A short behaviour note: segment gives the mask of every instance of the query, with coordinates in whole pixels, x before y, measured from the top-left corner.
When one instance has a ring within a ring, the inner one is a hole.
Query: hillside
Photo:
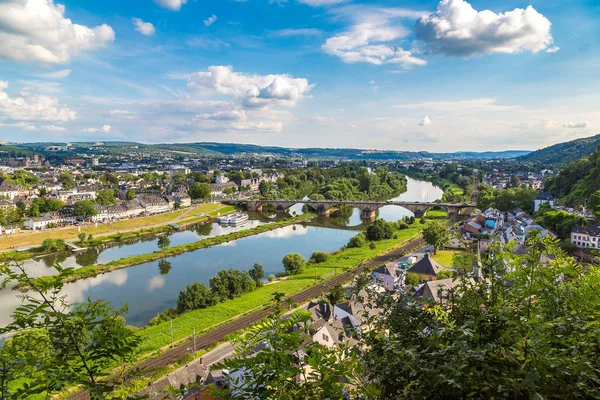
[[[593,153],[600,144],[600,134],[595,136],[578,139],[572,141],[556,144],[527,154],[518,158],[519,161],[532,162],[539,162],[544,165],[553,166],[561,166],[571,162],[574,162]]]
[[[575,162],[570,163],[554,178],[548,180],[545,185],[545,189],[561,200],[561,203],[570,206],[578,206],[586,204],[589,210],[600,213],[600,144],[595,151]]]

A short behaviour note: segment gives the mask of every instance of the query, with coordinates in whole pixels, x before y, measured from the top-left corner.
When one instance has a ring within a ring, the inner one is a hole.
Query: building
[[[191,198],[187,193],[183,192],[176,192],[172,194],[172,195],[175,200],[175,201],[179,202],[180,207],[183,208],[191,206]]]
[[[429,301],[433,301],[437,303],[442,303],[447,300],[448,300],[454,291],[454,288],[461,282],[457,279],[450,278],[446,279],[425,282],[416,292],[414,296],[422,299],[426,302]]]
[[[575,244],[578,248],[587,249],[600,249],[600,223],[596,223],[596,224],[589,227],[580,227],[578,226],[573,228],[571,234],[571,242]]]
[[[387,290],[392,292],[395,288],[395,283],[399,280],[400,276],[396,269],[395,264],[391,263],[387,263],[379,267],[373,271],[372,275],[373,283],[383,286]]]
[[[29,194],[29,191],[24,187],[15,184],[7,179],[2,179],[0,182],[0,197],[3,197],[9,200],[13,200],[15,197],[27,195]]]
[[[441,265],[432,259],[427,252],[422,259],[407,270],[407,273],[414,273],[418,275],[421,282],[437,280],[438,273],[444,269]]]
[[[554,198],[548,193],[541,193],[535,198],[534,205],[534,212],[538,212],[538,211],[542,204],[549,204],[553,209],[554,207]]]

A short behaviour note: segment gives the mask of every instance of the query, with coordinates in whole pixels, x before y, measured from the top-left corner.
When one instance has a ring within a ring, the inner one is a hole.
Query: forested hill
[[[560,172],[558,176],[548,180],[545,184],[545,189],[561,200],[566,205],[570,206],[587,204],[588,209],[600,214],[600,144],[595,151],[588,156],[584,157],[577,161],[570,163]]]
[[[539,162],[545,165],[552,166],[561,166],[571,162],[574,162],[593,153],[600,144],[600,134],[595,136],[578,139],[572,141],[556,144],[527,154],[518,158],[519,161],[535,162]]]

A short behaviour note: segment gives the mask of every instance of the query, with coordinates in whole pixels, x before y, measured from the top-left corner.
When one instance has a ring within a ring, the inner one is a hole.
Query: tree
[[[330,291],[327,295],[327,299],[332,307],[336,305],[337,304],[342,303],[346,298],[346,293],[344,288],[340,285],[335,285]]]
[[[322,263],[328,260],[329,256],[329,253],[321,251],[317,251],[313,252],[310,258],[310,262],[313,263]]]
[[[285,255],[282,261],[286,274],[290,275],[299,274],[303,270],[306,265],[306,261],[301,254],[295,253],[292,253]]]
[[[115,204],[116,200],[115,191],[111,189],[102,189],[97,192],[96,197],[96,202],[97,204],[106,205],[111,205]]]
[[[261,264],[255,263],[249,273],[250,276],[256,283],[258,287],[262,282],[262,278],[263,279],[265,275],[263,266]]]
[[[57,274],[50,277],[39,287],[20,264],[0,266],[2,289],[9,285],[27,285],[31,291],[21,295],[22,303],[11,315],[12,321],[0,330],[0,335],[16,334],[9,342],[8,347],[0,349],[0,399],[50,397],[67,387],[79,386],[88,391],[93,399],[103,398],[114,389],[114,383],[104,379],[113,366],[123,373],[124,367],[135,355],[141,339],[125,326],[122,316],[127,309],[115,310],[106,302],[87,299],[76,305],[69,305],[62,293],[63,282],[74,270],[56,265]]]
[[[263,196],[264,197],[268,195],[268,194],[272,188],[272,183],[265,180],[261,180],[259,184],[259,191],[262,197]]]
[[[420,282],[419,277],[416,273],[408,272],[406,275],[405,283],[414,287],[414,286],[418,286]]]
[[[452,278],[453,276],[453,272],[450,270],[448,270],[444,269],[439,272],[437,278],[439,279],[437,280]]]
[[[365,245],[365,241],[364,234],[360,233],[350,239],[348,244],[347,245],[348,248],[360,248],[364,246]]]
[[[224,301],[229,299],[233,299],[239,297],[243,294],[255,290],[256,284],[247,271],[241,271],[233,269],[219,271],[217,275],[209,279],[209,285],[212,292],[217,296],[220,301]]]
[[[514,174],[512,174],[510,180],[510,184],[509,182],[510,187],[516,188],[520,187],[521,183],[521,181],[518,176],[517,176]]]
[[[41,246],[43,251],[49,252],[60,251],[65,250],[66,246],[65,240],[61,239],[56,239],[48,238],[43,241],[42,246]]]
[[[188,190],[188,192],[189,196],[193,199],[201,199],[205,200],[209,198],[210,198],[210,186],[206,183],[195,182],[195,183],[190,186]]]
[[[65,190],[69,190],[75,187],[75,181],[72,174],[68,171],[63,171],[59,176],[58,180],[62,185]]]
[[[78,234],[79,241],[82,245],[84,243],[86,236],[87,235],[83,232],[82,232]]]
[[[366,234],[367,240],[372,241],[377,241],[387,239],[391,239],[393,235],[394,231],[394,224],[387,222],[382,219],[377,219],[367,227]]]
[[[135,199],[136,195],[135,190],[132,188],[131,188],[127,190],[126,195],[126,200],[131,200]]]
[[[197,309],[205,308],[216,305],[218,302],[218,297],[202,283],[196,282],[188,286],[180,292],[177,302],[177,311],[180,313]]]
[[[450,233],[449,228],[442,223],[438,221],[433,221],[428,224],[422,231],[423,238],[427,244],[434,246],[434,254],[437,254],[437,250],[447,245],[450,239]]]
[[[91,217],[97,215],[98,212],[93,202],[89,200],[82,200],[74,203],[73,206],[73,215],[86,219]]]
[[[170,262],[165,259],[161,259],[160,261],[159,259],[158,265],[159,271],[161,275],[167,275],[170,271],[172,268],[172,266]]]

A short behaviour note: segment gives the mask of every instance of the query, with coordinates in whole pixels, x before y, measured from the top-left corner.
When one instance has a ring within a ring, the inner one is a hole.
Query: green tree
[[[310,258],[310,262],[313,263],[322,263],[328,260],[329,256],[329,253],[321,251],[317,251],[313,252]]]
[[[252,268],[249,272],[250,277],[256,282],[257,286],[260,286],[265,275],[263,266],[261,264],[255,263]]]
[[[135,189],[131,188],[127,190],[126,195],[126,200],[131,200],[135,199],[136,195]]]
[[[184,290],[180,292],[177,302],[177,311],[180,313],[197,309],[206,308],[218,304],[218,297],[202,283],[196,282],[187,286]]]
[[[453,276],[453,272],[450,270],[441,270],[438,274],[437,278],[439,279],[437,280],[452,278]]]
[[[170,247],[171,243],[170,239],[168,235],[160,235],[157,242],[157,246],[162,250],[167,248]]]
[[[250,276],[249,271],[240,271],[233,269],[219,271],[217,275],[209,279],[209,285],[212,292],[217,296],[220,301],[224,301],[229,299],[233,299],[241,296],[242,294],[253,291],[256,287],[256,283]]]
[[[82,200],[74,203],[73,206],[73,215],[86,219],[91,217],[97,215],[97,210],[93,202],[89,200]]]
[[[377,241],[387,239],[391,239],[393,235],[394,231],[394,224],[387,222],[382,219],[377,219],[367,227],[366,234],[366,239],[370,241]]]
[[[408,272],[406,275],[405,283],[408,285],[414,286],[418,286],[420,282],[419,280],[419,276],[416,273]]]
[[[69,190],[75,187],[75,181],[71,172],[67,171],[63,171],[59,176],[58,180],[62,185],[65,190]]]
[[[210,198],[210,186],[206,183],[195,182],[195,183],[190,186],[188,190],[188,192],[189,196],[193,199],[201,199],[205,200],[209,198]]]
[[[365,245],[365,241],[364,234],[360,233],[350,239],[348,244],[347,245],[348,248],[360,248],[364,246]]]
[[[115,204],[116,200],[115,191],[111,189],[102,189],[97,192],[96,196],[96,200],[95,200],[97,204],[105,205],[111,205]]]
[[[340,285],[335,285],[329,292],[326,296],[328,301],[332,307],[346,300],[346,293],[344,288]]]
[[[442,223],[438,221],[433,221],[428,224],[422,231],[423,238],[427,244],[434,246],[434,254],[437,254],[437,250],[447,245],[450,239],[450,233],[449,228]]]
[[[78,234],[79,241],[82,245],[84,243],[86,236],[87,235],[83,232],[82,232]]]
[[[124,323],[122,316],[126,309],[115,311],[107,302],[86,300],[74,306],[69,305],[62,293],[63,280],[72,274],[73,269],[64,269],[56,265],[57,274],[48,278],[43,285],[37,285],[20,265],[1,265],[2,289],[9,285],[27,285],[31,291],[21,295],[22,304],[14,311],[8,324],[0,330],[0,335],[16,333],[13,340],[19,340],[0,350],[0,398],[26,398],[49,397],[70,386],[79,386],[88,391],[93,399],[103,398],[114,389],[114,384],[105,379],[109,370],[108,366],[123,367],[134,355],[141,340]],[[12,352],[11,359],[6,363],[6,354]],[[11,365],[9,372],[4,368],[7,364]],[[28,335],[25,341],[21,341],[22,335]],[[28,332],[37,332],[33,336]]]
[[[265,180],[261,180],[259,184],[259,191],[262,197],[267,196],[270,191],[272,188],[272,183]]]
[[[61,251],[66,249],[66,244],[64,240],[62,239],[56,239],[48,238],[43,241],[41,248],[44,251],[48,252]]]
[[[306,261],[301,254],[295,253],[292,253],[285,255],[282,261],[286,274],[291,275],[298,274],[302,272],[306,265]]]

